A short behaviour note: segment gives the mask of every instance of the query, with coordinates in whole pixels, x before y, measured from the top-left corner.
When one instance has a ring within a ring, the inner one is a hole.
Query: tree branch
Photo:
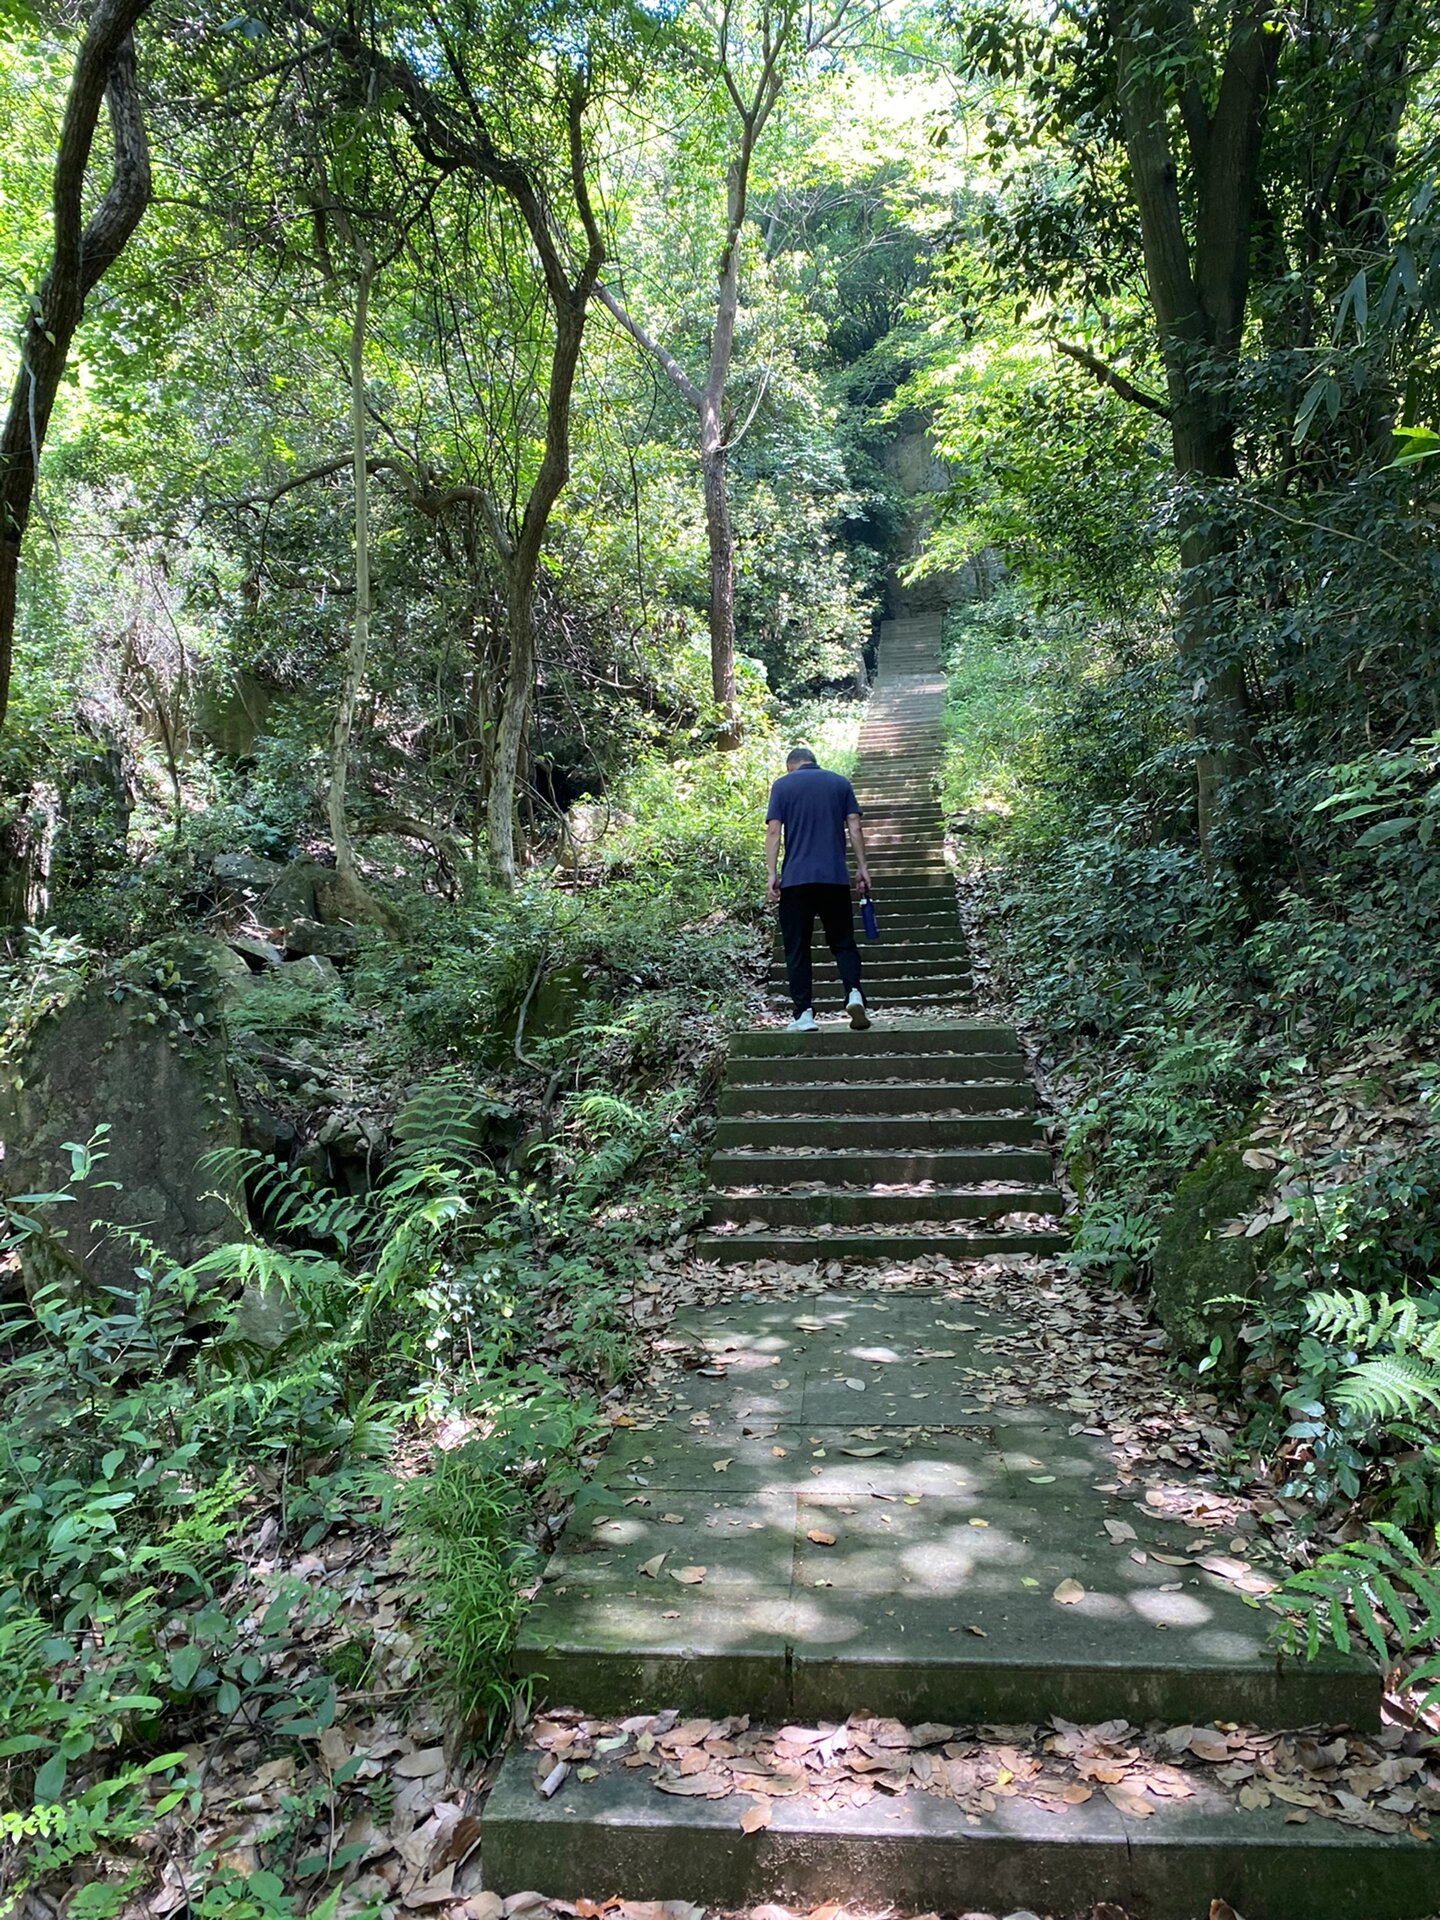
[[[645,352],[653,358],[688,404],[698,410],[703,401],[702,391],[669,352],[636,320],[604,282],[596,284],[594,295]]]
[[[1167,419],[1171,419],[1171,409],[1166,403],[1133,384],[1124,374],[1081,345],[1056,338],[1051,342],[1056,350],[1090,372],[1100,385],[1114,392],[1123,399]]]

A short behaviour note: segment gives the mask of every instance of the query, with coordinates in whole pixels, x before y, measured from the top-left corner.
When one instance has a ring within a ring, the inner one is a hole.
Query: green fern
[[[1306,1306],[1309,1330],[1363,1358],[1354,1359],[1329,1394],[1334,1403],[1366,1419],[1390,1423],[1419,1416],[1428,1409],[1440,1409],[1440,1321],[1433,1301],[1418,1301],[1412,1297],[1373,1297],[1355,1290],[1311,1294]]]
[[[342,1253],[347,1251],[366,1218],[365,1198],[342,1194],[318,1181],[308,1169],[289,1166],[274,1155],[240,1147],[219,1149],[203,1157],[200,1166],[232,1188],[243,1182],[278,1233],[334,1243]]]
[[[398,1112],[393,1126],[398,1163],[437,1162],[472,1164],[481,1154],[485,1121],[494,1105],[478,1097],[474,1089],[453,1074],[439,1075],[415,1090]]]
[[[1393,1354],[1357,1363],[1330,1392],[1334,1403],[1351,1409],[1361,1415],[1388,1423],[1420,1415],[1426,1407],[1440,1408],[1440,1367],[1400,1353]]]
[[[1423,1651],[1428,1656],[1407,1675],[1407,1683],[1429,1699],[1440,1692],[1440,1658],[1431,1651],[1440,1637],[1440,1571],[1430,1565],[1398,1526],[1377,1521],[1373,1539],[1348,1543],[1321,1556],[1311,1567],[1294,1572],[1270,1595],[1270,1604],[1285,1614],[1274,1635],[1282,1650],[1313,1659],[1325,1643],[1348,1655],[1352,1649],[1351,1616],[1383,1667],[1388,1668],[1398,1656],[1402,1662]]]

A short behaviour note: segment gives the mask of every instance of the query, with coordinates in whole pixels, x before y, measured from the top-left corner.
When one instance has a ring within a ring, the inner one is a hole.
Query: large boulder
[[[21,1250],[28,1284],[86,1281],[123,1292],[133,1292],[140,1253],[122,1236],[133,1230],[181,1264],[248,1232],[239,1176],[200,1165],[207,1153],[240,1146],[240,1125],[227,1060],[223,1017],[224,959],[244,966],[217,941],[183,937],[155,944],[94,981],[35,1027],[0,1088],[0,1134],[6,1147],[0,1172],[7,1195],[58,1193],[71,1182],[72,1156],[67,1143],[86,1143],[104,1126],[103,1154],[69,1200],[26,1207],[44,1226]]]
[[[202,674],[195,692],[195,728],[203,740],[226,758],[241,760],[250,756],[268,721],[279,690],[246,669],[233,669],[222,675]]]
[[[1222,1231],[1233,1223],[1253,1216],[1273,1174],[1245,1164],[1243,1141],[1215,1147],[1178,1185],[1163,1221],[1152,1262],[1154,1310],[1179,1355],[1193,1359],[1207,1352],[1217,1334],[1221,1340],[1220,1361],[1227,1370],[1234,1363],[1238,1333],[1248,1305],[1259,1297],[1265,1265],[1278,1238],[1273,1229],[1252,1237]]]

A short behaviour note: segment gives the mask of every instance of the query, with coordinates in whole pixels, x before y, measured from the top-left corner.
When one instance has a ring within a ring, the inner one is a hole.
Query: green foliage
[[[1352,1542],[1323,1554],[1309,1567],[1290,1574],[1273,1593],[1269,1602],[1287,1616],[1275,1631],[1279,1646],[1313,1659],[1325,1643],[1348,1655],[1352,1648],[1351,1619],[1357,1623],[1364,1641],[1387,1670],[1398,1657],[1407,1683],[1425,1699],[1440,1691],[1440,1657],[1433,1654],[1411,1665],[1415,1653],[1431,1651],[1440,1639],[1440,1578],[1398,1526],[1379,1521],[1370,1540]]]
[[[1308,1328],[1328,1341],[1373,1357],[1357,1359],[1343,1379],[1331,1391],[1331,1399],[1362,1417],[1392,1422],[1401,1418],[1420,1419],[1440,1408],[1440,1295],[1421,1301],[1411,1298],[1372,1298],[1357,1291],[1314,1294],[1306,1303]]]
[[[525,1510],[555,1473],[554,1458],[571,1450],[584,1427],[583,1416],[549,1392],[524,1409],[502,1409],[499,1423],[486,1437],[438,1455],[431,1470],[408,1485],[400,1506],[401,1551],[433,1664],[431,1678],[461,1722],[477,1729],[496,1726],[514,1711],[517,1691],[507,1669],[509,1647],[525,1606],[524,1589],[539,1573],[539,1555],[522,1533]],[[523,1471],[523,1492],[514,1470]]]

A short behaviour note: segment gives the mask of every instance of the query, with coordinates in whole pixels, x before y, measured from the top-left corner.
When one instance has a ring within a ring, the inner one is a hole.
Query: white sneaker
[[[787,1025],[785,1031],[789,1033],[808,1033],[818,1031],[818,1025],[812,1009],[807,1008]]]
[[[851,990],[847,998],[846,1007],[852,1029],[857,1030],[867,1030],[872,1025],[863,995],[857,987]]]

